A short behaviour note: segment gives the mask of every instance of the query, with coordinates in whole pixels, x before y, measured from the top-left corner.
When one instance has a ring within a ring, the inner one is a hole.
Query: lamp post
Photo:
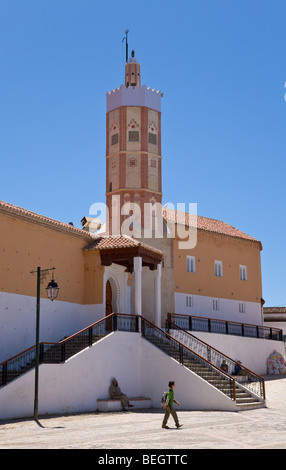
[[[35,383],[34,406],[34,419],[37,420],[38,418],[38,394],[39,372],[39,342],[40,320],[40,289],[42,281],[44,280],[50,271],[54,271],[55,268],[43,269],[42,271],[41,267],[37,267],[37,271],[30,272],[33,274],[37,273],[37,291],[36,314],[36,347],[35,370]],[[59,288],[57,284],[54,280],[54,275],[52,275],[52,279],[46,288],[48,298],[52,301],[56,298],[58,294]]]

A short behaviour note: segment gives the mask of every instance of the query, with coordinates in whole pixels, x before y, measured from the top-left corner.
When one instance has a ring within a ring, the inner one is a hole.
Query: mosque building
[[[125,66],[125,83],[106,94],[106,224],[97,231],[97,225],[88,215],[82,219],[82,228],[54,220],[2,201],[0,207],[1,244],[0,249],[0,327],[1,349],[0,364],[35,344],[36,277],[32,273],[37,268],[55,268],[54,277],[60,288],[58,297],[52,302],[46,297],[45,288],[41,289],[41,309],[40,342],[58,341],[81,330],[113,313],[132,314],[143,317],[160,329],[164,329],[169,315],[184,315],[190,317],[261,326],[263,322],[262,312],[261,241],[222,221],[208,218],[173,207],[163,206],[162,166],[164,162],[162,152],[161,115],[162,92],[141,85],[140,65],[133,51]]]

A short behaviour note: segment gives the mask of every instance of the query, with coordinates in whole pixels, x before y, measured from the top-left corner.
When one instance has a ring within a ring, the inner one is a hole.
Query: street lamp
[[[50,300],[52,301],[56,299],[58,294],[59,289],[58,285],[54,280],[54,276],[52,276],[52,280],[51,280],[46,288],[47,295]]]
[[[49,299],[52,301],[58,296],[59,288],[57,284],[54,280],[54,272],[55,268],[43,269],[43,270],[39,267],[37,267],[37,271],[30,272],[33,274],[37,273],[37,297],[36,320],[36,347],[35,370],[35,384],[34,407],[34,419],[37,420],[38,418],[38,394],[39,372],[39,342],[40,320],[40,287],[42,282],[46,277],[50,271],[53,271],[52,279],[46,288],[46,292]]]

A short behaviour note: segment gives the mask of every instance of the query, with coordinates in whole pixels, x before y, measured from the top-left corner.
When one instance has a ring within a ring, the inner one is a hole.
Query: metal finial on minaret
[[[129,30],[127,29],[126,28],[125,34],[126,36],[122,39],[122,43],[125,39],[126,43],[126,63],[128,60],[128,34]]]

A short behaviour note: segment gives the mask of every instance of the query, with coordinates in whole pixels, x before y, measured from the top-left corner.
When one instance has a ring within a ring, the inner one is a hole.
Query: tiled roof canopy
[[[126,235],[119,235],[117,236],[100,236],[88,244],[84,249],[85,251],[92,250],[99,250],[101,259],[101,264],[104,266],[108,266],[114,263],[125,266],[129,272],[133,272],[133,258],[138,256],[142,257],[142,266],[148,266],[151,270],[156,269],[157,265],[161,262],[163,256],[163,252],[145,243]]]

